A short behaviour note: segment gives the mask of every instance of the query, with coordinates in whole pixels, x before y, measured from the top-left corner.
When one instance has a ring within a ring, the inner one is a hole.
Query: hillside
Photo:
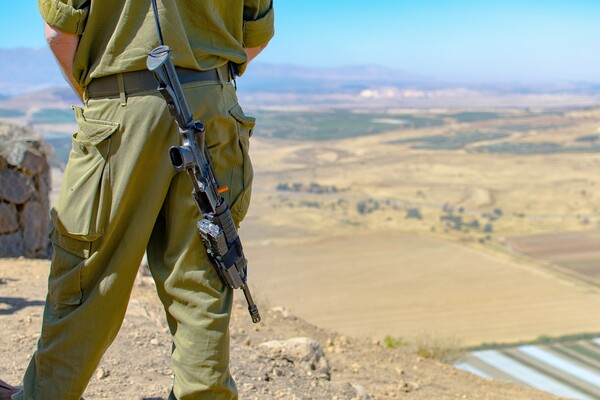
[[[256,64],[237,84],[246,113],[258,117],[250,148],[255,172],[252,206],[240,232],[250,264],[250,283],[266,320],[259,327],[251,324],[242,304],[236,308],[232,324],[233,368],[243,399],[335,399],[369,398],[459,399],[551,399],[548,395],[478,378],[435,361],[418,357],[409,345],[393,350],[385,345],[412,342],[431,335],[453,340],[454,348],[485,343],[521,343],[548,337],[600,332],[600,322],[589,316],[600,313],[600,252],[600,177],[594,173],[600,165],[600,86],[591,84],[537,86],[515,85],[453,85],[374,67],[331,69]],[[89,399],[113,398],[117,390],[127,399],[159,400],[166,396],[171,380],[169,364],[170,341],[152,285],[137,286],[120,336],[102,363],[85,397]],[[0,259],[0,320],[7,328],[0,350],[10,356],[0,377],[14,383],[20,377],[37,340],[48,262]],[[14,72],[15,92],[0,92],[0,120],[34,127],[54,149],[52,202],[56,197],[75,126],[70,105],[78,102],[68,88],[48,88],[46,81],[27,88],[18,85],[27,76]],[[0,65],[7,70],[21,55],[0,51]],[[266,341],[298,337],[312,339],[259,346]],[[312,350],[299,362],[297,347]],[[28,67],[23,70],[39,78],[46,74]]]
[[[514,400],[521,399],[552,400],[556,397],[527,388],[482,379],[444,364],[423,358],[405,350],[388,348],[377,342],[345,336],[318,328],[290,314],[281,307],[261,305],[264,320],[258,325],[252,324],[241,302],[237,302],[231,326],[232,344],[232,371],[239,387],[241,399],[324,399],[385,399],[404,398],[429,400],[434,399]],[[169,365],[170,341],[162,310],[149,279],[143,277],[135,288],[125,321],[116,341],[107,353],[91,382],[85,395],[87,400],[114,399],[117,392],[122,400],[165,400],[172,379]],[[4,332],[0,347],[5,362],[2,371],[2,378],[12,383],[18,382],[35,347],[45,293],[48,262],[18,259],[0,259],[0,321]],[[262,343],[275,340],[285,341],[296,337],[307,337],[320,344],[320,350],[305,353],[300,350],[286,351],[285,344],[271,342],[268,346]],[[304,362],[299,358],[308,355]]]

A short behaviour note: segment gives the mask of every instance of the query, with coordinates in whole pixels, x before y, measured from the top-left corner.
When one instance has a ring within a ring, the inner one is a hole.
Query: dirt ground
[[[270,309],[262,305],[263,322],[256,326],[251,323],[243,303],[238,297],[232,320],[232,372],[238,385],[241,399],[393,399],[397,398],[418,399],[475,399],[480,400],[551,399],[555,397],[531,389],[483,379],[441,363],[420,357],[403,349],[390,349],[377,342],[344,336],[315,327],[288,313],[283,307],[272,305]],[[100,364],[85,394],[86,399],[166,400],[172,379],[169,356],[171,344],[161,307],[154,293],[154,286],[144,278],[135,288],[123,326],[117,339]],[[4,361],[0,370],[1,378],[16,385],[20,380],[37,341],[45,295],[48,261],[15,259],[0,259],[0,321],[3,332],[0,349]],[[314,362],[298,359],[261,344],[274,340],[286,340],[298,337],[310,338],[320,345]]]

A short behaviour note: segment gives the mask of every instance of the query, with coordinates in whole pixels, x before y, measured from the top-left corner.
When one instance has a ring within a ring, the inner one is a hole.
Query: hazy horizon
[[[550,2],[538,0],[523,2],[515,0],[480,2],[461,0],[446,2],[439,0],[427,0],[417,3],[401,0],[380,0],[375,7],[365,7],[364,2],[331,0],[318,6],[305,2],[276,1],[276,35],[269,46],[257,61],[276,64],[331,68],[359,65],[375,65],[448,82],[483,83],[517,82],[521,83],[600,82],[597,67],[600,63],[600,53],[593,50],[597,47],[596,39],[600,37],[600,2],[588,0],[558,0]],[[35,2],[17,2],[4,7],[0,16],[0,33],[3,38],[0,49],[45,47],[43,24]]]

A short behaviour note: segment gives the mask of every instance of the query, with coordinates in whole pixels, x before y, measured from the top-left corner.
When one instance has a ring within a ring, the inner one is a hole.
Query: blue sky
[[[271,63],[332,67],[344,65],[380,65],[444,80],[463,81],[519,81],[530,82],[591,81],[600,82],[600,0],[418,0],[374,0],[370,1],[346,0],[275,0],[277,35],[260,59]],[[33,0],[5,1],[0,17],[1,48],[44,47],[42,22],[37,13],[37,1]]]

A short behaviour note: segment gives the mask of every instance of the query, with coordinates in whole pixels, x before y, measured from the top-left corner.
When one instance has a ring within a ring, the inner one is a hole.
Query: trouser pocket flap
[[[99,238],[102,234],[105,221],[105,215],[108,209],[106,198],[108,186],[108,161],[110,150],[111,135],[119,128],[119,124],[115,122],[86,119],[81,108],[73,107],[78,125],[78,132],[73,136],[72,148],[64,175],[60,195],[54,208],[51,212],[51,219],[54,226],[61,234],[78,240],[93,241]]]

